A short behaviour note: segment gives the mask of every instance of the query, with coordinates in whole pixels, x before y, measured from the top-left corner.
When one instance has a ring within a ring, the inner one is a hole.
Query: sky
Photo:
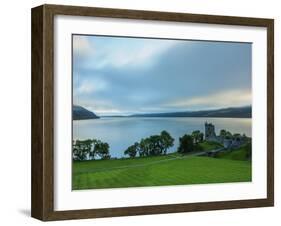
[[[251,43],[246,43],[179,40],[101,36],[73,35],[73,104],[84,107],[100,116],[111,115],[127,115],[139,113],[149,113],[172,112],[202,110],[251,105]]]

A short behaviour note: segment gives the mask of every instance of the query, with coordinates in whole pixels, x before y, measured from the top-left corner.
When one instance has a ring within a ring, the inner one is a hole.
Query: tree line
[[[124,152],[125,155],[129,155],[129,157],[134,158],[138,153],[140,157],[149,156],[155,156],[164,154],[164,156],[167,152],[168,148],[172,147],[174,143],[174,138],[165,130],[160,133],[160,135],[153,135],[149,137],[141,139],[141,141],[140,142],[136,142],[132,145],[127,148]]]
[[[232,133],[226,130],[222,129],[221,131],[220,129],[220,134],[218,135],[222,138],[227,139],[248,139],[246,135],[244,134],[241,135],[240,133],[236,133],[232,134]]]
[[[137,156],[143,157],[148,156],[153,156],[166,155],[169,148],[173,147],[175,139],[166,131],[164,130],[158,135],[152,135],[148,137],[142,139],[138,142],[136,142],[130,146],[124,151],[124,155],[134,158]],[[84,160],[105,159],[109,159],[111,158],[109,150],[110,148],[109,144],[96,139],[88,139],[86,140],[79,140],[73,141],[73,159],[80,161]],[[192,134],[186,134],[179,138],[179,145],[176,151],[183,154],[189,152],[201,150],[201,146],[198,144],[204,141],[204,135],[198,130],[192,132]]]
[[[201,151],[202,149],[202,147],[198,144],[204,141],[204,134],[202,133],[198,130],[194,131],[193,131],[191,135],[187,134],[186,134],[179,138],[179,146],[177,150],[178,153],[182,153],[182,154],[191,152],[196,151]]]
[[[166,130],[162,131],[160,135],[153,135],[149,137],[143,139],[142,138],[140,142],[136,142],[132,145],[127,148],[124,152],[125,155],[129,155],[129,157],[133,158],[137,156],[138,153],[140,157],[147,156],[155,156],[159,155],[166,154],[168,149],[174,145],[174,139]],[[186,134],[179,138],[179,146],[177,150],[177,152],[182,153],[182,154],[194,151],[198,151],[202,149],[199,143],[204,141],[204,134],[202,133],[198,130],[194,131],[193,131],[191,135],[187,134]]]
[[[103,159],[110,159],[109,146],[109,144],[96,139],[89,139],[85,140],[79,140],[73,141],[73,160],[79,160],[77,161],[88,160],[93,160],[98,158]]]

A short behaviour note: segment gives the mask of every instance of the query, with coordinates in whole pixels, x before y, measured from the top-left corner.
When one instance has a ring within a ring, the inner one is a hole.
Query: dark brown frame
[[[32,9],[32,189],[31,212],[32,217],[45,221],[57,220],[108,217],[133,215],[154,214],[195,211],[227,209],[274,206],[274,19],[269,19],[238,17],[206,15],[130,10],[120,9],[98,8],[69,6],[53,5],[43,5]],[[53,103],[54,89],[53,69],[54,29],[54,15],[92,16],[99,17],[121,18],[164,21],[189,22],[215,24],[248,26],[267,27],[267,198],[263,199],[255,199],[232,201],[225,201],[198,203],[184,203],[163,205],[128,207],[62,211],[54,211],[54,196],[53,143],[54,107]]]

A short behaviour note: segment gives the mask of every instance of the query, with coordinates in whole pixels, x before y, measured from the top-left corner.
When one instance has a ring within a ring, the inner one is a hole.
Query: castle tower
[[[210,141],[216,141],[216,139],[215,126],[211,123],[205,122],[205,140]]]

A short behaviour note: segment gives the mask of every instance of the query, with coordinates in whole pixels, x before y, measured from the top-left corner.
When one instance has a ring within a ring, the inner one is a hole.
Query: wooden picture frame
[[[118,9],[100,8],[70,6],[52,5],[43,5],[32,9],[32,118],[32,191],[31,213],[32,217],[45,221],[56,220],[91,218],[123,216],[150,214],[157,214],[181,212],[215,210],[241,208],[274,206],[274,19],[269,19],[238,17],[189,14]],[[267,29],[267,198],[261,199],[256,199],[225,201],[190,203],[183,203],[162,205],[90,209],[81,209],[65,211],[54,211],[54,140],[53,136],[54,132],[54,22],[54,15],[63,15],[96,17],[134,19],[160,21],[199,23],[223,25],[233,25],[263,27]]]

